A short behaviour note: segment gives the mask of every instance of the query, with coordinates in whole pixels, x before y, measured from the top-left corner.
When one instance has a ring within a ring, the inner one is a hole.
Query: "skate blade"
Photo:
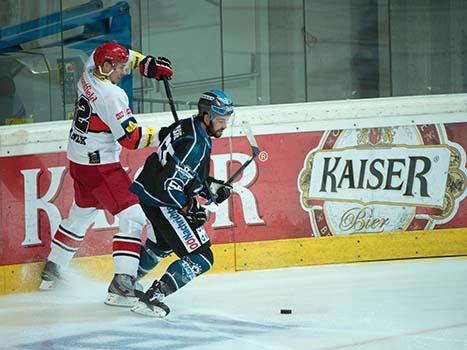
[[[163,318],[167,316],[168,312],[165,310],[156,306],[154,306],[150,307],[143,302],[139,301],[138,301],[130,310],[135,313],[146,316],[150,317]]]
[[[39,290],[45,291],[54,290],[57,288],[57,282],[55,281],[50,281],[42,280],[40,286],[39,285]]]
[[[104,302],[105,304],[110,306],[127,307],[133,307],[138,301],[138,297],[127,297],[111,293],[108,293],[106,300]]]

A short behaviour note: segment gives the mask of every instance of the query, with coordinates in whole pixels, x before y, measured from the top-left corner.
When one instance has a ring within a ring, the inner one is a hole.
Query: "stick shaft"
[[[163,77],[163,81],[167,97],[172,114],[174,118],[175,122],[178,122],[179,120],[175,107],[175,106],[171,92],[169,83],[167,77]]]
[[[243,163],[241,167],[231,176],[229,178],[226,182],[227,185],[231,185],[231,184],[242,172],[254,159],[256,156],[256,154],[254,154],[244,163]]]

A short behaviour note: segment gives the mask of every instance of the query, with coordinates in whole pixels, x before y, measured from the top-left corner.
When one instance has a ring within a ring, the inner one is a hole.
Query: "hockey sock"
[[[212,251],[209,249],[201,253],[194,254],[190,254],[170,264],[166,272],[160,280],[166,284],[170,292],[166,295],[173,293],[184,286],[195,278],[208,271],[212,267],[213,259]]]
[[[140,258],[141,244],[142,229],[146,222],[145,214],[138,203],[123,210],[116,215],[119,220],[119,225],[120,231],[114,235],[112,245],[113,254],[112,255],[116,274],[125,274],[136,277]]]
[[[157,247],[156,243],[147,238],[145,245],[142,247],[141,252],[139,266],[139,270],[146,274],[156,266],[161,260],[169,255],[173,251],[169,250],[163,250]]]
[[[97,213],[96,208],[80,208],[74,202],[70,209],[68,218],[62,220],[52,240],[51,251],[47,259],[62,267],[68,265],[74,255],[78,250],[85,236],[87,228],[93,223]]]

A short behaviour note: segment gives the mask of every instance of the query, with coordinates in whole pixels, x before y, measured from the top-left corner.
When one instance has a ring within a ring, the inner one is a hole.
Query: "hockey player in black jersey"
[[[212,144],[211,137],[220,138],[234,112],[232,100],[221,90],[211,90],[202,94],[198,103],[198,115],[180,121],[160,130],[158,150],[147,158],[143,170],[131,186],[130,190],[137,195],[148,220],[148,239],[142,249],[138,273],[140,278],[156,266],[159,261],[173,252],[180,258],[170,264],[162,277],[154,282],[145,294],[132,309],[134,312],[153,317],[164,317],[171,311],[164,302],[164,298],[180,289],[193,279],[209,270],[214,260],[209,238],[203,226],[207,219],[205,209],[198,203],[196,196],[202,196],[210,202],[221,203],[231,195],[232,188],[224,183],[209,176],[210,160]]]

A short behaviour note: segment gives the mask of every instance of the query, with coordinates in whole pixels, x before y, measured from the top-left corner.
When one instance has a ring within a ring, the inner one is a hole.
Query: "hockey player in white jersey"
[[[60,270],[68,264],[78,250],[88,228],[93,224],[99,209],[105,209],[119,218],[119,232],[114,235],[112,245],[115,274],[109,286],[105,303],[110,305],[131,306],[137,301],[136,278],[140,254],[142,229],[146,222],[145,215],[140,206],[138,197],[129,191],[131,181],[119,161],[122,146],[128,149],[138,149],[155,145],[155,131],[151,128],[146,128],[139,126],[129,106],[128,96],[117,84],[124,75],[129,73],[132,68],[139,68],[141,75],[159,80],[165,77],[170,78],[173,74],[170,61],[163,57],[144,56],[140,53],[126,48],[115,42],[107,42],[98,47],[89,58],[85,65],[84,71],[78,84],[78,92],[73,123],[70,132],[67,153],[70,174],[73,179],[75,195],[68,217],[61,222],[52,240],[51,249],[43,272],[40,288],[44,290],[54,288],[62,278]]]

